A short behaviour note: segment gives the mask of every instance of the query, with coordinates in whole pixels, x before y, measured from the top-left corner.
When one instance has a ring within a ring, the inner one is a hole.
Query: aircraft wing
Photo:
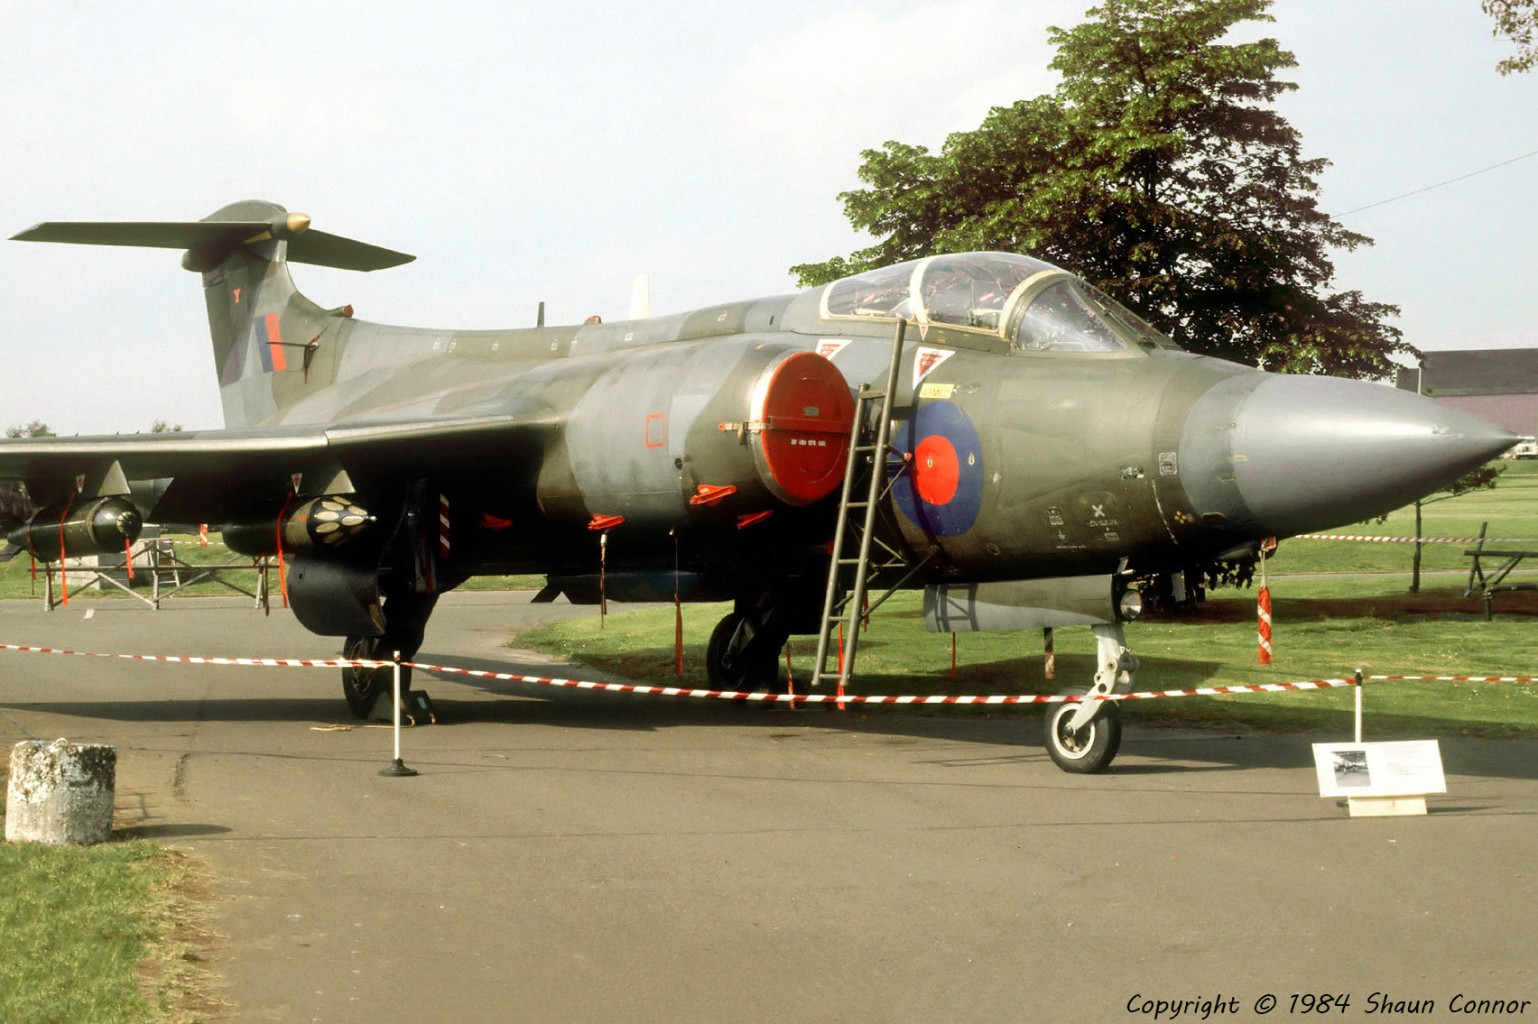
[[[88,490],[102,480],[149,481],[169,481],[147,517],[159,522],[220,522],[261,508],[291,491],[293,475],[311,473],[326,479],[306,482],[322,488],[340,471],[363,490],[457,467],[473,472],[478,464],[500,475],[534,465],[543,446],[543,418],[506,414],[454,418],[308,425],[149,434],[0,439],[0,479],[23,479],[39,505],[74,494],[83,477]]]

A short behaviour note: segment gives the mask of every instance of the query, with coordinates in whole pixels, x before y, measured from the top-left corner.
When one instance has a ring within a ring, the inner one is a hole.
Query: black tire
[[[745,679],[744,666],[738,662],[727,663],[727,649],[741,622],[740,615],[728,614],[721,619],[714,628],[707,643],[706,656],[707,679],[712,689],[725,690],[737,690]]]
[[[1075,734],[1068,731],[1067,726],[1078,706],[1078,701],[1049,705],[1044,724],[1044,742],[1050,757],[1061,770],[1077,774],[1092,774],[1104,771],[1111,763],[1118,751],[1122,733],[1119,702],[1103,701],[1100,710],[1088,725]],[[1088,691],[1082,689],[1071,689],[1067,693],[1082,695]]]
[[[728,661],[727,654],[728,648],[742,620],[736,613],[728,613],[714,628],[707,644],[706,657],[707,678],[712,689],[741,692],[768,689],[772,690],[780,685],[778,666],[778,650],[765,648],[757,651],[751,649]]]
[[[389,693],[393,687],[392,669],[348,667],[342,670],[343,695],[349,709],[358,718],[367,719],[381,694]],[[391,649],[386,638],[353,636],[346,639],[343,650],[343,658],[365,660],[388,659]],[[403,694],[409,690],[411,671],[410,667],[401,667],[401,688]]]

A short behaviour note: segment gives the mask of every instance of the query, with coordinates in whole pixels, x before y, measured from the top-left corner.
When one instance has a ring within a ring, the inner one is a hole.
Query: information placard
[[[1363,743],[1313,743],[1313,748],[1321,797],[1385,797],[1412,796],[1447,792],[1438,742],[1434,740]]]

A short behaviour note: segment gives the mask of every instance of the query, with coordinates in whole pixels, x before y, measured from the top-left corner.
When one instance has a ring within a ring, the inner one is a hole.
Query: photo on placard
[[[1371,786],[1371,781],[1366,750],[1355,750],[1340,750],[1333,752],[1334,773],[1336,784],[1341,787],[1364,788]]]

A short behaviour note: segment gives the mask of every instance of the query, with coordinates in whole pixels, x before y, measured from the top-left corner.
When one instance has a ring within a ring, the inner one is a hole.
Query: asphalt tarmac
[[[573,692],[419,674],[441,723],[403,732],[403,758],[419,777],[381,777],[392,756],[389,730],[358,727],[342,706],[337,670],[197,666],[0,652],[0,736],[113,743],[119,751],[117,828],[187,851],[208,874],[214,965],[235,1022],[860,1021],[1379,1020],[1538,1020],[1537,742],[1441,740],[1449,787],[1424,818],[1355,819],[1317,791],[1309,742],[1350,737],[1195,733],[1137,727],[1133,706],[1121,755],[1108,775],[1076,778],[1056,770],[1040,747],[1040,713],[1022,709],[993,718],[906,709],[800,711]],[[80,601],[48,614],[32,603],[0,602],[0,642],[99,652],[214,656],[335,657],[336,643],[306,634],[285,612],[265,617],[242,600],[175,599],[157,613],[130,601]],[[543,616],[592,613],[562,605],[529,606],[526,594],[449,594],[432,621],[422,661],[548,674],[548,662],[503,645],[508,631]],[[1515,1013],[1469,1014],[1468,1001],[1514,1000]]]

